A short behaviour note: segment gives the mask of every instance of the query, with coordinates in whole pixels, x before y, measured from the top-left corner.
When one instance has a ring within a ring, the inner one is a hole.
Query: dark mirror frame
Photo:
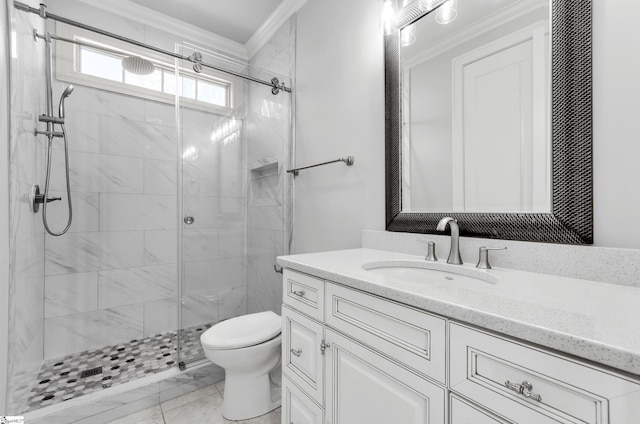
[[[440,213],[401,212],[401,115],[400,30],[426,14],[415,9],[401,11],[402,18],[396,20],[397,27],[384,37],[385,69],[385,162],[386,184],[386,231],[421,233],[437,233],[436,226],[441,217],[450,216],[458,220],[461,235],[465,236],[528,241],[574,244],[593,244],[592,119],[591,22],[592,0],[552,0],[552,13],[552,202],[551,213],[457,213],[444,211]]]

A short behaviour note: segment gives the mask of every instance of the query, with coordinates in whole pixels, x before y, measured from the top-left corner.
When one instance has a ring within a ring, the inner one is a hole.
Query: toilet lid
[[[229,319],[221,322],[213,326],[201,335],[201,342],[203,346],[212,349],[229,349],[245,347],[255,345],[271,339],[280,334],[282,325],[280,316],[271,311],[249,314]]]

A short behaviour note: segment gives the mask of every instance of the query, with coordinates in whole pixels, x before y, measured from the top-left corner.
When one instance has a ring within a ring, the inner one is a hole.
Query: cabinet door
[[[512,424],[509,422],[498,418],[492,414],[473,404],[472,403],[454,396],[451,396],[450,403],[450,424]]]
[[[306,392],[309,396],[319,404],[323,405],[323,390],[324,386],[323,363],[321,352],[321,346],[323,335],[323,326],[317,322],[283,305],[282,312],[283,320],[282,345],[282,363],[283,373]]]
[[[325,337],[329,345],[326,351],[326,424],[354,424],[358,423],[377,424],[399,423],[406,424],[444,423],[446,414],[446,399],[444,390],[396,363],[380,355],[358,343],[330,329],[325,329]]]
[[[323,418],[323,410],[316,404],[300,389],[287,378],[283,376],[282,385],[282,423],[291,424],[322,424]]]

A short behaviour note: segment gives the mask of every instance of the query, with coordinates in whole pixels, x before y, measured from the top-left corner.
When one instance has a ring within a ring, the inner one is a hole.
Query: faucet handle
[[[489,262],[488,252],[491,250],[506,250],[508,247],[489,247],[483,246],[479,248],[479,259],[478,263],[475,267],[482,269],[492,269],[492,268]]]
[[[418,239],[417,241],[420,243],[427,244],[427,254],[425,258],[426,261],[434,261],[434,262],[438,260],[435,251],[435,242],[427,240]]]
[[[427,254],[425,258],[426,261],[434,261],[434,262],[438,260],[435,251],[435,242],[431,241],[430,240],[427,244]]]
[[[428,243],[427,255],[425,258],[426,261],[434,261],[434,262],[438,260],[435,251],[435,242],[431,241],[429,242]]]

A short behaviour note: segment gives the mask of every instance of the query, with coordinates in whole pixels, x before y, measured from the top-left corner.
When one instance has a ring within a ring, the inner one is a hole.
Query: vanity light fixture
[[[411,45],[415,43],[416,40],[415,27],[413,24],[402,29],[401,34],[401,43],[402,47],[406,47]],[[403,7],[406,7],[413,0],[403,0]]]
[[[392,32],[394,27],[393,23],[395,12],[393,5],[391,0],[385,0],[383,4],[382,17],[384,32],[385,35],[390,35]]]
[[[456,19],[457,15],[457,0],[449,0],[441,6],[436,12],[435,19],[438,24],[448,24],[452,22]]]

